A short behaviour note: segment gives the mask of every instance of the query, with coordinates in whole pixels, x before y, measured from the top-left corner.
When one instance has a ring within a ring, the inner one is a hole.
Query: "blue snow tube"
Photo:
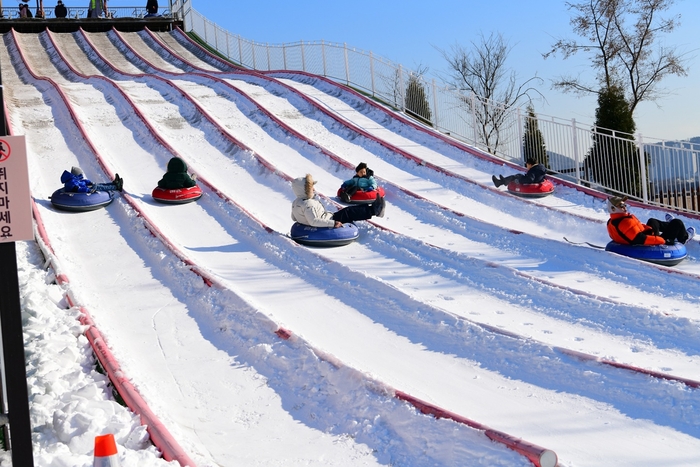
[[[328,247],[343,246],[355,241],[359,236],[359,230],[354,224],[350,223],[343,224],[343,226],[338,228],[328,227],[314,227],[298,223],[294,223],[291,229],[291,238],[298,243],[309,246]]]
[[[606,246],[605,250],[633,258],[666,266],[674,266],[678,264],[687,257],[687,251],[685,245],[677,242],[673,245],[655,245],[651,246],[639,245],[631,245],[621,244],[611,241]]]
[[[88,193],[66,192],[64,187],[55,191],[50,198],[52,205],[58,209],[66,211],[81,212],[95,210],[108,205],[113,201],[113,196],[111,192],[107,191],[100,191],[92,193]]]

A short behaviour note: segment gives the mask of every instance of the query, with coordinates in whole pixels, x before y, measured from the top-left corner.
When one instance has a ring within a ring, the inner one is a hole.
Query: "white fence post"
[[[269,43],[266,43],[267,61],[267,70],[270,71],[271,69],[271,65],[270,48]]]
[[[438,122],[438,107],[437,94],[436,90],[437,88],[435,83],[435,79],[433,77],[432,81],[432,85],[433,101],[434,101],[433,108],[433,124],[435,129],[439,129]]]
[[[242,67],[244,64],[243,65],[242,53],[242,40],[240,36],[238,36],[239,59],[239,63]]]
[[[374,71],[374,66],[373,55],[371,51],[370,51],[369,55],[370,67],[370,75],[371,83],[372,97],[376,96],[375,88]]]
[[[286,70],[288,69],[287,64],[287,59],[286,52],[287,48],[286,45],[284,45],[282,46],[283,56],[283,64],[284,70]]]
[[[472,109],[472,119],[473,135],[474,145],[479,148],[478,137],[478,131],[477,127],[476,110],[475,95],[472,91],[471,95]]]
[[[516,116],[517,114],[518,128],[518,137],[519,141],[520,157],[521,161],[525,162],[524,145],[524,140],[523,136],[524,134],[523,125],[523,121],[520,107],[517,107],[517,111]],[[528,119],[529,115],[524,118]],[[532,122],[529,123],[532,125]]]
[[[643,138],[641,132],[638,135],[638,151],[640,162],[640,181],[642,185],[642,199],[646,204],[649,200],[648,190],[647,169],[646,160],[643,142]]]
[[[400,64],[398,68],[399,90],[400,95],[399,97],[399,101],[398,103],[401,111],[406,112],[404,87],[403,72],[402,67]]]
[[[322,55],[323,67],[323,76],[326,77],[328,76],[327,70],[326,61],[325,44],[323,40],[321,42]]]
[[[301,44],[301,48],[302,66],[302,71],[306,72],[305,59],[305,52],[304,43],[302,39]]]
[[[347,49],[347,45],[348,44],[344,43],[344,57],[345,61],[346,81],[346,85],[350,86],[349,66],[348,53]]]
[[[572,132],[572,139],[574,155],[576,180],[577,184],[581,184],[581,164],[580,155],[577,138],[577,131],[576,120],[572,118],[572,126],[571,124]]]

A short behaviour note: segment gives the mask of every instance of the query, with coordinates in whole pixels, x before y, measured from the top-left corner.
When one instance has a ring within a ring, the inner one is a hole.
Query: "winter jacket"
[[[187,165],[183,160],[177,157],[174,157],[168,162],[167,171],[158,183],[158,187],[165,189],[177,189],[193,187],[196,183],[187,172]]]
[[[528,184],[534,184],[541,183],[545,180],[546,172],[546,167],[541,164],[537,164],[532,167],[523,175],[518,178],[519,183],[527,185]]]
[[[652,227],[642,223],[634,215],[627,213],[612,213],[607,223],[608,232],[612,240],[620,244],[643,245],[651,246],[652,245],[660,245],[665,244],[665,238],[655,235]]]
[[[61,181],[64,185],[64,190],[67,192],[74,192],[85,193],[89,192],[91,187],[94,183],[89,180],[84,178],[83,175],[75,175],[68,171],[64,171],[61,177]]]
[[[320,202],[314,198],[314,182],[309,174],[305,177],[300,177],[292,181],[292,188],[296,198],[292,204],[292,210],[291,214],[292,220],[301,224],[317,227],[335,227],[335,221],[333,218],[333,213],[327,211]]]
[[[352,188],[356,187],[363,191],[372,191],[377,189],[377,184],[373,176],[364,177],[360,177],[356,175],[352,179],[344,181],[341,187],[345,192]]]

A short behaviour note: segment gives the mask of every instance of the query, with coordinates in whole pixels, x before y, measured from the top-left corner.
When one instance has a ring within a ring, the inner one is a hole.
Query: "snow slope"
[[[513,174],[514,169],[403,120],[346,88],[303,73],[249,73],[219,63],[178,33],[6,34],[0,56],[6,103],[14,133],[27,135],[32,190],[60,266],[78,303],[86,307],[137,390],[197,465],[531,465],[527,458],[489,439],[482,430],[425,415],[393,395],[398,391],[556,453],[562,466],[696,465],[700,455],[697,382],[700,369],[697,284],[700,277],[699,243],[688,244],[689,258],[675,268],[664,268],[565,242],[564,238],[601,244],[607,242],[603,199],[560,184],[554,196],[531,202],[510,196],[489,184],[492,173]],[[313,250],[289,240],[291,179],[311,172],[329,209],[338,205],[330,198],[360,160],[374,169],[387,193],[387,216],[360,223],[361,240],[343,248]],[[118,173],[125,179],[125,193],[104,210],[77,214],[54,211],[48,201],[64,169],[79,164],[90,178],[100,181]],[[168,207],[153,202],[150,193],[172,156],[181,156],[198,175],[206,195],[195,204]],[[664,214],[644,207],[633,209],[640,218]],[[631,365],[655,375],[618,368],[610,364]],[[293,333],[289,340],[275,334],[281,327]]]

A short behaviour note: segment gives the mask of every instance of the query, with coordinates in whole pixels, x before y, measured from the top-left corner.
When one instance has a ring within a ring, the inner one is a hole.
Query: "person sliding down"
[[[499,187],[503,185],[507,185],[514,181],[520,184],[527,185],[541,183],[545,180],[546,172],[545,166],[537,163],[536,159],[532,158],[528,158],[526,164],[527,172],[524,174],[518,174],[504,177],[500,174],[498,178],[494,175],[492,176],[492,180],[495,186]]]
[[[297,198],[293,201],[291,216],[293,221],[309,226],[337,228],[343,224],[361,220],[367,220],[375,216],[384,217],[385,203],[384,198],[378,195],[375,201],[371,204],[349,206],[334,213],[329,212],[315,196],[315,186],[316,182],[308,173],[306,176],[297,178],[292,181],[292,189]]]
[[[356,174],[350,179],[343,182],[340,195],[341,200],[348,204],[351,200],[351,198],[358,190],[363,191],[373,191],[377,189],[377,184],[373,176],[373,171],[369,169],[366,163],[362,162],[355,169]]]
[[[607,223],[607,229],[610,236],[613,241],[621,244],[650,246],[667,244],[672,246],[676,242],[685,243],[695,234],[692,227],[687,230],[681,220],[672,218],[668,221],[661,221],[651,217],[645,225],[635,216],[627,212],[627,196],[615,196],[607,199],[606,204],[610,217]]]
[[[84,178],[84,173],[80,167],[72,167],[70,172],[64,170],[61,177],[61,181],[64,185],[64,191],[68,192],[83,193],[93,193],[97,191],[123,191],[123,181],[118,174],[115,174],[115,178],[112,182],[95,184],[88,179]]]
[[[194,187],[196,184],[196,174],[191,175],[187,173],[188,168],[186,163],[180,158],[174,157],[169,160],[166,172],[158,183],[158,188],[173,190]]]

